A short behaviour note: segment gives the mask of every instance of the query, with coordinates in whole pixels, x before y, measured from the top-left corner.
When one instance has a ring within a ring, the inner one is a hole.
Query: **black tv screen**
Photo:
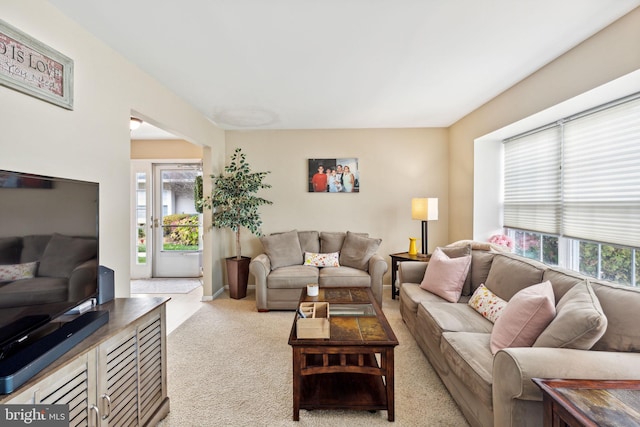
[[[0,359],[7,357],[32,335],[62,314],[97,295],[98,285],[98,215],[99,183],[43,176],[0,169]]]

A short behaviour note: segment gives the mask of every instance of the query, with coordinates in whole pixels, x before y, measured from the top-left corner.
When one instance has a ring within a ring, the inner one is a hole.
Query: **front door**
[[[196,212],[194,190],[196,177],[202,174],[201,165],[197,163],[160,163],[134,162],[132,173],[134,183],[135,239],[134,262],[131,269],[131,278],[168,277],[201,277],[202,241],[202,215]]]
[[[201,235],[202,222],[201,216],[196,210],[194,193],[196,177],[202,175],[201,164],[155,164],[153,168],[154,180],[152,224],[153,232],[153,258],[152,265],[153,277],[199,277],[201,273],[202,242]]]

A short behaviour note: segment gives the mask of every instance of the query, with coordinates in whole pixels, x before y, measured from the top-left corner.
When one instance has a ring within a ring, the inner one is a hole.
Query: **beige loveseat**
[[[587,279],[576,272],[566,271],[508,253],[499,253],[489,250],[472,250],[471,267],[459,301],[451,303],[419,287],[428,263],[406,262],[399,264],[401,316],[420,347],[472,426],[541,426],[543,411],[541,392],[530,378],[617,379],[640,379],[640,290]],[[518,291],[548,280],[551,284],[557,313],[531,347],[502,348],[493,355],[490,346],[494,324],[468,304],[471,294],[482,284],[505,301],[511,300]]]
[[[302,231],[293,230],[285,233],[276,233],[260,238],[265,252],[253,258],[250,264],[250,272],[254,278],[256,291],[256,304],[259,311],[296,309],[301,295],[301,290],[308,284],[316,283],[323,287],[370,287],[378,304],[382,307],[382,278],[388,267],[386,261],[376,252],[382,240],[369,238],[366,233]],[[339,266],[315,266],[329,259],[337,260]]]

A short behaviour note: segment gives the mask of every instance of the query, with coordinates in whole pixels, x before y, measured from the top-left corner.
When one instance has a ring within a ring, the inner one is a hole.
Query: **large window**
[[[597,278],[635,286],[640,285],[638,276],[640,245],[640,94],[579,114],[505,141],[504,152],[504,223],[508,233],[516,241],[516,253],[548,263],[570,268]]]

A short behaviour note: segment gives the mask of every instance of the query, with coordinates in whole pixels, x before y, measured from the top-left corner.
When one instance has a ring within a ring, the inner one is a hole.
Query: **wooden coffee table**
[[[298,422],[300,409],[328,409],[387,410],[388,420],[394,422],[394,349],[399,342],[369,288],[321,288],[318,297],[307,297],[305,288],[299,302],[328,302],[330,314],[330,339],[298,339],[296,333],[296,321],[294,320],[289,340],[293,350],[293,420]]]

